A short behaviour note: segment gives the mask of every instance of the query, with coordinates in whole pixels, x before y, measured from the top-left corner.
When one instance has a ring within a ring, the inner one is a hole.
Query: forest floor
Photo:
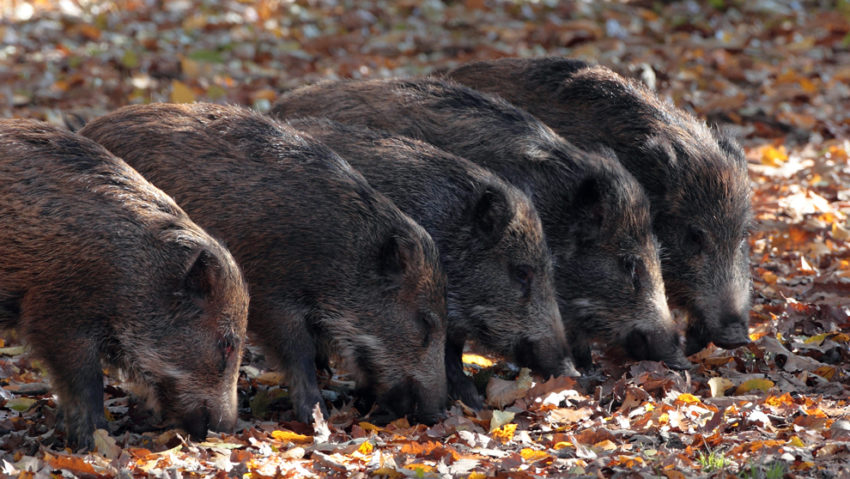
[[[731,351],[711,347],[691,357],[697,366],[688,373],[675,373],[658,364],[597,355],[604,378],[539,380],[493,358],[467,355],[469,369],[486,388],[491,408],[475,413],[455,404],[447,419],[429,428],[402,420],[378,427],[353,409],[345,374],[325,378],[325,391],[335,408],[328,421],[309,426],[293,422],[285,388],[255,350],[247,355],[240,379],[240,432],[213,435],[204,443],[186,442],[178,431],[134,432],[135,407],[116,380],[106,388],[110,432],[96,432],[97,452],[82,454],[56,448],[56,406],[41,365],[10,332],[0,338],[0,476],[22,477],[239,476],[534,477],[569,474],[597,477],[848,477],[850,463],[850,183],[850,2],[755,0],[628,2],[341,0],[280,1],[126,0],[119,2],[0,0],[0,117],[31,117],[61,124],[63,111],[99,114],[129,103],[210,101],[234,103],[265,110],[281,91],[320,79],[422,75],[472,60],[508,56],[562,55],[598,62],[642,79],[675,104],[735,132],[747,150],[757,228],[751,238],[754,305],[751,315],[751,345]]]

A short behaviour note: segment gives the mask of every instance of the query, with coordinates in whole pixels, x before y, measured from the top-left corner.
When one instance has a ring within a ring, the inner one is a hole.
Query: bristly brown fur
[[[92,141],[37,121],[0,119],[0,219],[4,220],[0,233],[0,326],[16,328],[48,368],[64,414],[68,444],[91,449],[95,427],[104,427],[101,361],[121,370],[131,379],[152,386],[165,418],[175,421],[196,437],[204,437],[208,428],[227,430],[236,425],[236,384],[247,320],[248,290],[232,257],[224,247],[193,223],[172,199],[146,181],[141,175]]]
[[[468,338],[546,376],[561,375],[568,353],[553,283],[553,269],[538,215],[531,201],[520,191],[477,165],[420,141],[323,119],[303,119],[290,122],[291,126],[310,135],[333,149],[364,175],[371,185],[383,193],[429,232],[437,244],[448,282],[448,326],[446,364],[450,395],[471,406],[482,406],[471,379],[463,373],[461,358],[464,340]]]
[[[225,239],[243,269],[252,293],[248,331],[286,373],[297,418],[309,423],[315,403],[325,408],[317,383],[315,366],[333,352],[346,360],[358,375],[361,388],[400,414],[414,414],[429,423],[442,413],[447,392],[443,357],[446,325],[445,282],[435,244],[425,231],[369,185],[362,176],[328,148],[308,136],[251,110],[234,106],[153,104],[123,108],[92,122],[80,131],[119,155],[171,195],[201,225]]]
[[[641,83],[623,78],[607,68],[562,58],[504,59],[467,64],[447,73],[450,78],[480,90],[499,95],[534,114],[566,138],[583,148],[593,149],[602,146],[613,149],[622,163],[646,188],[652,203],[653,228],[665,252],[662,259],[663,276],[671,304],[689,312],[687,353],[697,352],[711,341],[723,347],[734,347],[747,342],[751,287],[747,238],[751,218],[750,185],[743,153],[734,140],[721,132],[711,129],[690,114],[661,99]]]
[[[678,336],[665,301],[657,249],[651,232],[648,199],[632,176],[609,155],[587,153],[571,145],[535,118],[502,100],[453,83],[431,79],[330,82],[293,90],[279,98],[270,114],[283,118],[314,116],[390,131],[422,140],[486,167],[527,193],[539,212],[556,268],[556,282],[560,309],[578,364],[590,364],[588,341],[593,338],[626,347],[636,358],[663,359],[671,366],[685,367],[687,363],[680,350]]]

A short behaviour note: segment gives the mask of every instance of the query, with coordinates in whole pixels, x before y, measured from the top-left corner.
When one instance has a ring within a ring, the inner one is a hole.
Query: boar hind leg
[[[107,429],[107,424],[104,414],[103,387],[103,379],[97,346],[92,341],[84,338],[64,337],[61,344],[55,343],[48,345],[43,345],[35,351],[45,362],[50,372],[52,383],[57,394],[65,428],[67,445],[73,449],[92,450],[94,446],[93,437],[94,430],[100,428]],[[40,344],[38,340],[29,344]]]
[[[462,339],[460,341],[447,339],[445,349],[446,347],[445,365],[448,384],[449,396],[453,399],[460,400],[468,406],[477,410],[482,408],[483,405],[473,380],[464,373],[462,361],[462,353],[464,342]]]

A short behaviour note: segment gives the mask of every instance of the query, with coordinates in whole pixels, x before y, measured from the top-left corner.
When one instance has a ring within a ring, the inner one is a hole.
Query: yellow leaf
[[[30,409],[33,405],[37,403],[36,399],[25,397],[17,397],[7,400],[5,403],[5,407],[14,410],[18,412],[24,412]]]
[[[595,448],[610,451],[614,450],[618,447],[615,443],[610,440],[607,439],[602,441],[598,442],[591,447]]]
[[[668,423],[669,421],[669,415],[667,412],[663,412],[658,418],[659,424],[663,425]]]
[[[483,368],[488,368],[494,366],[494,362],[482,356],[473,354],[466,353],[462,355],[462,359],[463,363],[467,364],[471,364]]]
[[[172,103],[191,103],[195,101],[195,95],[191,88],[185,84],[177,80],[172,80],[172,90],[170,98]]]
[[[490,430],[491,432],[511,422],[514,418],[516,413],[512,412],[503,411],[497,410],[493,410],[490,425]]]
[[[762,275],[762,280],[771,285],[775,284],[778,279],[778,276],[774,273],[770,271],[765,271]]]
[[[710,379],[709,379],[708,383],[711,391],[711,397],[715,398],[724,396],[725,391],[735,385],[731,380],[721,377],[715,377]]]
[[[0,347],[0,355],[13,356],[19,355],[25,352],[25,346],[10,346],[8,347]]]
[[[388,428],[403,429],[409,429],[411,426],[405,416],[394,420],[387,425]]]
[[[762,153],[761,162],[766,165],[773,166],[779,166],[783,163],[788,160],[788,157],[786,149],[784,145],[779,147],[778,149],[769,145],[762,148]]]
[[[281,430],[276,430],[271,433],[272,437],[277,440],[282,442],[305,443],[311,443],[314,439],[310,436],[302,435],[291,431]]]
[[[479,472],[471,472],[467,477],[467,479],[486,479],[487,475],[485,473]]]
[[[826,379],[829,381],[831,381],[836,371],[835,367],[827,365],[823,365],[815,369],[813,373]]]
[[[751,379],[739,385],[735,392],[736,395],[744,394],[753,390],[767,391],[775,385],[775,383],[768,379]]]
[[[404,476],[404,474],[385,466],[382,467],[371,472],[372,477],[383,477],[398,478]]]
[[[554,450],[557,450],[562,449],[568,447],[575,447],[574,444],[568,441],[561,441],[556,443],[553,447]]]
[[[513,424],[507,424],[495,430],[491,431],[490,436],[499,441],[504,444],[510,441],[513,437],[517,427],[517,425],[512,423]]]
[[[536,462],[550,457],[550,455],[544,451],[537,450],[529,448],[523,448],[520,452],[521,457],[527,462]]]
[[[832,223],[832,237],[837,240],[842,241],[847,241],[850,237],[850,230],[846,229],[837,223]]]
[[[833,341],[844,343],[850,342],[850,335],[846,333],[839,333],[830,338]]]
[[[683,393],[677,397],[676,402],[681,402],[687,404],[698,404],[702,401],[697,397],[691,394],[687,393]]]
[[[370,441],[364,441],[357,450],[359,452],[364,455],[368,455],[372,453],[374,448]]]
[[[797,471],[806,470],[810,469],[814,467],[814,463],[810,461],[801,461],[799,462],[795,462],[790,465],[790,469]]]
[[[384,429],[380,427],[370,423],[364,421],[357,424],[364,430],[367,431],[382,432]]]
[[[817,85],[808,78],[801,78],[799,82],[802,89],[806,92],[810,94],[817,93],[818,89]]]
[[[622,455],[618,455],[613,459],[609,462],[608,466],[619,466],[629,468],[633,468],[638,465],[645,463],[642,457],[636,456]]]
[[[789,393],[786,392],[780,396],[770,396],[764,400],[764,404],[770,406],[774,407],[778,407],[784,405],[789,406],[794,404],[794,400]]]
[[[764,331],[758,331],[756,332],[751,333],[747,336],[749,336],[750,340],[754,342],[759,340],[761,338],[768,335],[768,333]],[[733,360],[730,356],[729,360]]]
[[[260,384],[271,386],[276,386],[284,383],[284,378],[283,374],[275,371],[268,371],[259,375],[254,379]]]
[[[788,440],[788,444],[792,446],[799,447],[805,447],[804,443],[802,441],[797,435],[793,436]]]
[[[804,410],[805,413],[811,416],[822,418],[825,418],[829,416],[823,411],[819,408],[814,408],[812,409],[808,409]]]
[[[427,464],[416,463],[412,463],[402,466],[406,469],[414,471],[431,472],[435,470],[434,466],[427,465]]]

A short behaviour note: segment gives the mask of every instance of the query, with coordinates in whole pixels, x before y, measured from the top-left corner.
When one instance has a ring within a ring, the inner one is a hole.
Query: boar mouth
[[[734,349],[748,344],[751,342],[746,331],[746,327],[735,322],[730,322],[725,316],[726,323],[723,327],[715,329],[710,328],[705,318],[701,313],[689,315],[686,336],[686,349],[685,354],[689,356],[703,350],[711,341],[717,346],[726,349]]]
[[[187,432],[192,440],[197,441],[202,441],[206,439],[207,433],[210,423],[210,412],[206,406],[202,406],[189,413],[183,417],[180,423],[182,428]]]
[[[534,372],[546,378],[560,376],[563,372],[564,362],[550,357],[542,357],[538,352],[541,347],[540,343],[527,338],[521,338],[518,343],[514,346],[514,356],[519,365],[524,367],[528,367]]]
[[[734,349],[749,344],[751,341],[747,338],[738,338],[736,339],[717,339],[713,341],[716,346],[726,349]]]
[[[424,395],[429,393],[423,388],[417,386],[415,381],[409,378],[394,386],[376,401],[380,408],[390,413],[376,416],[379,420],[390,422],[389,416],[398,417],[409,416],[415,421],[430,426],[442,420],[445,416],[444,412],[432,410],[426,406],[427,401]]]
[[[684,357],[680,357],[676,356],[676,357],[662,359],[662,361],[669,369],[683,371],[692,369],[694,365]]]

